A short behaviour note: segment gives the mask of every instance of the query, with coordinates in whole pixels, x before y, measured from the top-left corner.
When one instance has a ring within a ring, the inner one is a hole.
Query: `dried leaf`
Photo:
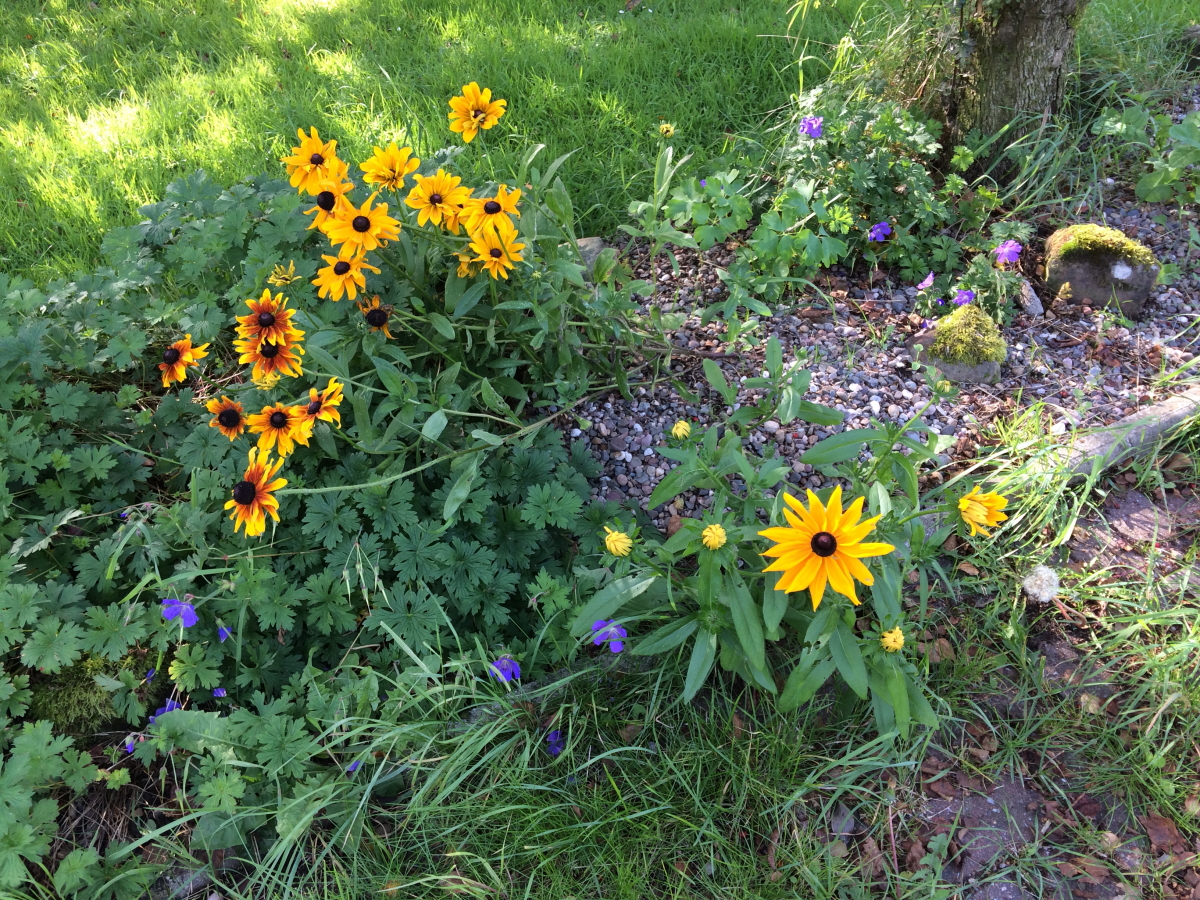
[[[735,711],[732,716],[732,736],[734,741],[739,740],[742,736],[744,728],[744,723],[740,714]]]
[[[921,862],[924,858],[926,854],[925,849],[920,841],[914,841],[907,853],[905,859],[906,872],[915,873],[921,868]]]
[[[885,870],[884,858],[881,850],[876,841],[868,835],[861,842],[859,849],[864,874],[872,881],[881,879]]]
[[[630,723],[620,730],[620,736],[623,742],[627,744],[632,742],[635,737],[639,734],[642,729],[642,725],[637,723]]]
[[[1090,859],[1083,857],[1076,857],[1072,862],[1081,869],[1083,875],[1082,880],[1088,883],[1095,884],[1100,884],[1107,880],[1108,874],[1107,868],[1102,864]]]
[[[668,520],[666,531],[668,537],[674,536],[683,526],[683,518],[678,515],[672,515]]]
[[[826,845],[831,856],[835,858],[845,858],[849,854],[849,849],[846,843],[839,839]]]
[[[1178,846],[1181,850],[1186,846],[1182,836],[1174,822],[1167,818],[1156,813],[1152,813],[1139,818],[1145,829],[1153,848],[1169,852]]]
[[[1089,715],[1098,715],[1101,711],[1104,702],[1098,697],[1089,693],[1084,693],[1080,695],[1079,699],[1082,710]]]
[[[1200,794],[1192,794],[1187,797],[1184,802],[1184,809],[1189,815],[1196,816],[1200,816]]]
[[[980,570],[974,565],[966,561],[962,561],[957,564],[956,569],[969,576],[977,576],[980,574]]]
[[[1100,848],[1106,852],[1112,852],[1121,846],[1121,839],[1113,832],[1106,831],[1100,837]]]

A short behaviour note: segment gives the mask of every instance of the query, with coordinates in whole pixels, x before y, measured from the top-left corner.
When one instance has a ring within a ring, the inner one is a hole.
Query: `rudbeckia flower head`
[[[305,405],[301,404],[298,408],[302,410],[305,418],[314,425],[316,421],[325,421],[335,423],[340,426],[340,413],[337,408],[343,400],[343,387],[336,379],[331,377],[325,389],[319,393],[314,387],[309,389],[309,402]]]
[[[225,509],[232,510],[230,517],[235,522],[235,533],[244,526],[246,537],[261,535],[265,530],[266,515],[278,522],[278,501],[273,492],[285,486],[287,481],[276,476],[283,464],[283,459],[272,460],[266,451],[252,448],[249,453],[249,461],[242,480],[234,486],[231,499],[225,505]]]
[[[508,278],[508,271],[514,268],[516,262],[522,261],[521,251],[525,248],[525,244],[517,241],[517,232],[511,221],[506,218],[498,221],[495,228],[484,228],[474,234],[469,248],[476,253],[473,261],[481,264],[493,278]]]
[[[345,195],[354,188],[354,184],[345,178],[349,167],[343,162],[339,161],[334,176],[319,183],[314,194],[316,205],[304,211],[304,215],[313,215],[314,219],[307,228],[323,230],[351,205]]]
[[[172,383],[183,381],[186,377],[186,369],[190,366],[198,366],[198,360],[207,356],[208,343],[193,348],[190,333],[184,339],[177,341],[164,350],[162,356],[162,362],[157,365],[162,373],[162,383],[164,387],[169,387]]]
[[[762,555],[777,558],[763,571],[783,573],[775,588],[787,592],[809,589],[814,611],[819,607],[827,584],[859,606],[855,590],[855,580],[869,586],[873,584],[873,576],[860,559],[885,555],[894,551],[894,546],[883,543],[863,543],[863,539],[869,535],[880,516],[859,522],[865,498],[857,498],[844,512],[841,503],[841,485],[835,487],[826,505],[811,490],[807,492],[809,507],[785,492],[783,514],[789,525],[767,529],[758,533],[776,543]]]
[[[509,216],[520,216],[518,205],[522,192],[518,189],[509,191],[506,185],[500,184],[494,197],[472,198],[465,203],[467,231],[473,234],[485,227],[496,227],[501,218],[511,223]]]
[[[903,648],[905,641],[903,631],[899,626],[889,631],[882,632],[880,636],[880,644],[885,651],[890,653],[899,651]]]
[[[292,323],[294,310],[287,308],[287,301],[282,293],[272,296],[270,290],[264,290],[259,299],[249,298],[245,302],[250,311],[248,315],[236,317],[238,322],[237,333],[240,338],[271,342],[277,344],[295,341],[303,337],[304,332]]]
[[[623,532],[614,530],[605,525],[605,536],[604,540],[606,549],[614,556],[621,557],[628,556],[632,550],[633,542],[631,537],[627,534]]]
[[[1007,505],[1008,499],[995,492],[983,493],[977,484],[970,492],[959,499],[958,504],[961,516],[970,528],[970,535],[975,536],[978,532],[990,538],[991,534],[987,529],[995,527],[1008,518],[1002,511]]]
[[[471,192],[469,188],[461,186],[461,178],[452,175],[439,168],[434,176],[415,175],[414,179],[416,183],[407,196],[405,203],[418,211],[418,225],[423,226],[428,222],[438,225],[442,224],[445,217],[454,215],[456,223],[461,210],[459,208],[469,200]]]
[[[458,260],[457,274],[459,278],[467,278],[474,277],[480,270],[479,265],[474,260],[473,254],[465,253],[457,253],[456,256]]]
[[[234,340],[234,348],[239,354],[239,362],[253,364],[252,378],[255,384],[265,389],[272,387],[280,375],[296,377],[302,374],[300,358],[304,354],[298,338],[290,338],[284,342],[276,343],[255,338],[243,340]]]
[[[293,147],[290,155],[281,159],[287,167],[291,186],[311,195],[317,194],[321,188],[322,183],[334,178],[340,165],[344,172],[344,166],[336,155],[336,140],[325,142],[320,139],[317,129],[312,127],[309,135],[305,135],[302,129],[298,129],[299,146]]]
[[[674,138],[676,129],[674,124],[664,122],[660,124],[658,129],[660,136],[666,139]]]
[[[348,201],[340,209],[335,211],[335,217],[324,225],[325,232],[333,246],[341,245],[340,256],[360,255],[374,250],[399,237],[400,222],[387,214],[388,204],[383,203],[373,206],[378,193],[373,193],[358,209]]]
[[[232,400],[224,395],[218,399],[209,400],[206,404],[206,408],[213,416],[209,423],[209,427],[215,427],[231,441],[243,433],[247,426],[242,404]]]
[[[368,183],[377,184],[381,187],[397,191],[402,188],[406,177],[417,169],[421,161],[413,155],[410,147],[399,148],[394,141],[385,149],[375,146],[373,156],[359,165],[365,174],[363,180]]]
[[[703,529],[701,537],[703,545],[708,549],[714,551],[719,549],[727,543],[727,535],[725,530],[721,524],[711,524]]]
[[[303,406],[287,406],[281,403],[265,407],[259,414],[250,415],[247,419],[250,433],[259,435],[257,446],[262,451],[276,449],[281,457],[286,457],[294,451],[296,442],[307,447],[312,430],[312,421],[305,416]]]
[[[492,99],[492,92],[490,88],[481,89],[475,81],[462,87],[462,94],[448,100],[451,111],[448,115],[450,131],[462,134],[465,143],[470,143],[480,131],[492,128],[505,113],[507,101],[503,99]]]
[[[382,305],[379,295],[374,295],[369,303],[360,302],[356,304],[363,314],[366,321],[373,331],[382,331],[386,338],[394,339],[388,326],[393,309],[390,305]]]
[[[343,295],[348,295],[350,300],[354,300],[359,289],[365,290],[366,285],[364,269],[380,274],[380,269],[368,263],[364,254],[359,256],[340,255],[336,257],[332,256],[322,255],[322,259],[328,264],[319,270],[313,284],[318,287],[318,295],[322,298],[328,297],[335,302],[339,301]]]
[[[683,440],[689,437],[691,433],[691,428],[690,423],[685,420],[678,420],[671,429],[671,434],[675,439]]]
[[[289,261],[287,268],[281,264],[274,266],[271,274],[267,279],[268,284],[275,286],[287,286],[299,280],[301,277],[296,274],[294,261]]]

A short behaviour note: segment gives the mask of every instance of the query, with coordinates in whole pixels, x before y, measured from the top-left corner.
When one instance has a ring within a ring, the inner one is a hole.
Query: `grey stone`
[[[1069,284],[1071,301],[1075,305],[1104,306],[1116,302],[1124,316],[1133,319],[1139,318],[1160,271],[1158,263],[1141,262],[1129,252],[1115,248],[1118,241],[1130,241],[1121,232],[1101,226],[1085,226],[1100,229],[1113,236],[1113,245],[1076,248],[1065,254],[1061,250],[1082,226],[1076,225],[1057,230],[1047,241],[1045,261],[1047,289],[1056,296],[1064,285]]]
[[[1028,314],[1032,316],[1042,316],[1044,312],[1043,304],[1027,279],[1022,279],[1021,292],[1018,298],[1018,302],[1022,309]]]
[[[586,237],[576,240],[588,280],[592,277],[596,260],[605,247],[603,239],[599,237]]]
[[[907,340],[906,345],[911,357],[920,364],[932,366],[941,377],[953,383],[968,384],[972,383],[995,384],[1001,380],[1001,365],[993,361],[987,361],[974,365],[946,361],[930,354],[929,349],[936,335],[936,326],[922,331]]]
[[[1106,514],[1109,524],[1119,533],[1129,541],[1142,544],[1171,539],[1173,535],[1173,523],[1170,515],[1164,510],[1159,509],[1144,495],[1137,491],[1128,491],[1120,497],[1118,505]]]

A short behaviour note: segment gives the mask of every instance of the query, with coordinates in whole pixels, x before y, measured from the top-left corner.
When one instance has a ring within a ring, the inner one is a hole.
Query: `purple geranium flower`
[[[612,653],[620,653],[623,649],[623,639],[628,636],[625,628],[616,624],[614,620],[597,620],[593,625],[594,636],[593,645],[599,646],[607,642]]]
[[[145,677],[147,682],[151,682],[154,678],[156,673],[156,668],[151,667],[147,672]]]
[[[818,139],[822,136],[823,130],[823,117],[819,116],[805,116],[800,122],[798,128],[798,133],[813,139]]]
[[[125,747],[126,753],[130,754],[134,751],[135,741],[135,735],[129,735],[125,742]]]
[[[872,242],[882,242],[892,233],[892,229],[890,225],[887,221],[881,221],[870,228],[868,234],[868,240]]]
[[[361,764],[361,761],[355,760],[348,766],[346,771],[347,775],[351,775],[357,771]]]
[[[223,698],[227,696],[227,692],[225,688],[221,687],[216,687],[218,688],[213,689],[213,696],[216,698]]]
[[[551,756],[558,756],[565,748],[565,741],[560,730],[556,729],[546,734],[547,750]]]
[[[158,708],[153,716],[149,716],[149,723],[154,724],[158,718],[165,714],[182,708],[181,704],[173,699],[168,699],[163,707]]]
[[[162,614],[166,620],[180,619],[182,626],[186,628],[197,624],[198,618],[193,605],[175,598],[167,598],[162,601]]]
[[[218,629],[218,636],[219,642],[223,642],[233,635],[232,634],[231,630],[221,625]]]
[[[698,182],[702,188],[704,188],[708,185],[706,179],[702,179]]]
[[[918,290],[925,290],[931,287],[934,281],[934,274],[931,270],[928,275],[917,285]]]
[[[973,291],[969,290],[959,289],[954,298],[954,303],[959,306],[962,306],[968,304],[974,300],[976,295]]]
[[[1019,258],[1023,248],[1021,244],[1014,240],[1007,240],[991,251],[995,254],[997,263],[1008,264],[1015,263]]]
[[[500,657],[490,665],[490,675],[503,683],[508,683],[514,680],[519,680],[521,676],[521,670],[518,662],[508,657]]]

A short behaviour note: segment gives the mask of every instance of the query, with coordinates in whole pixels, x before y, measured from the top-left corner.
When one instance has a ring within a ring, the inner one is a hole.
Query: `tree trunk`
[[[996,10],[994,0],[978,0],[977,11],[963,22],[963,29],[972,46],[965,70],[956,77],[947,113],[954,130],[962,135],[974,127],[989,136],[1023,116],[1035,115],[1043,117],[1057,113],[1064,97],[1064,70],[1071,57],[1077,23],[1088,0],[1008,0]]]

